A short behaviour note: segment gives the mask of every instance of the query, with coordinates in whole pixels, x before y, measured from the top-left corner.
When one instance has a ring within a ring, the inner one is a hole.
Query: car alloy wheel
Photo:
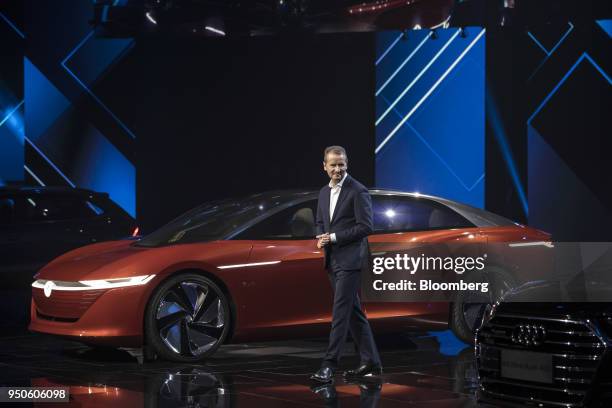
[[[229,309],[226,296],[213,281],[207,278],[196,274],[185,274],[174,277],[162,284],[151,300],[147,312],[146,334],[148,342],[162,357],[176,361],[196,361],[212,354],[220,346],[227,335],[229,327]]]

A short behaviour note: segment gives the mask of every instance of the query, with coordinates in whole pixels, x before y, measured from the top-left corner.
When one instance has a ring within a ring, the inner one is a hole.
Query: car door
[[[257,286],[258,298],[248,313],[247,321],[257,321],[260,325],[274,327],[300,327],[312,334],[317,331],[316,327],[331,320],[332,292],[324,266],[323,251],[316,247],[314,219],[315,221],[317,200],[308,200],[290,206],[274,214],[243,232],[236,239],[251,240],[253,245],[249,260],[250,265],[262,264],[249,268],[252,284]]]
[[[469,221],[446,206],[424,197],[418,197],[394,195],[374,195],[373,196],[373,208],[374,234],[368,237],[370,250],[374,254],[381,253],[392,244],[404,245],[409,248],[408,256],[419,256],[428,252],[433,247],[426,245],[430,243],[449,242],[467,242],[479,245],[485,244],[484,237]],[[376,323],[383,324],[386,318],[410,317],[433,323],[437,322],[445,323],[448,310],[448,304],[444,302],[365,302],[365,307],[368,317]]]

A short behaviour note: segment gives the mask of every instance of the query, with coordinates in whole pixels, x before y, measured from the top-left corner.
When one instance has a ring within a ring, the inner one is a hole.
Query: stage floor
[[[227,345],[223,347],[205,364],[178,364],[162,361],[140,363],[126,351],[91,349],[74,342],[33,334],[25,334],[0,337],[0,386],[69,386],[73,406],[88,407],[253,407],[398,407],[471,407],[477,405],[474,397],[477,381],[472,348],[460,342],[448,331],[377,338],[385,371],[379,380],[372,379],[351,384],[341,377],[342,370],[356,366],[358,362],[351,343],[347,344],[339,372],[333,386],[315,388],[308,378],[319,366],[326,344],[326,339]],[[42,407],[70,406],[66,404],[40,403]]]

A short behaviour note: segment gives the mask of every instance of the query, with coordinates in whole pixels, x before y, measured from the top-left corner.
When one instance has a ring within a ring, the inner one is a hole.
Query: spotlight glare
[[[386,216],[390,218],[393,218],[396,214],[394,210],[392,209],[388,209],[385,213]]]

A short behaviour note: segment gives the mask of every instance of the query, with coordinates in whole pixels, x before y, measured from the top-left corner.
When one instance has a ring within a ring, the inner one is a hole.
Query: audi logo
[[[541,344],[545,341],[547,334],[546,329],[541,325],[520,324],[514,327],[512,334],[511,339],[513,343],[518,344],[525,346],[537,346]]]

